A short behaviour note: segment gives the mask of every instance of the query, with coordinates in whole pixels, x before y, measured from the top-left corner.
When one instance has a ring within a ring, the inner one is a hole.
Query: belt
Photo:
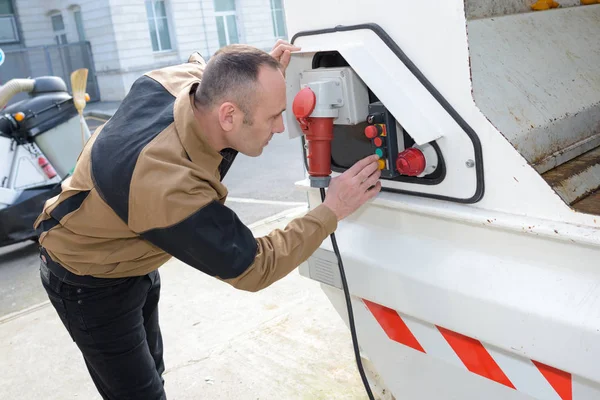
[[[58,263],[54,262],[50,257],[46,250],[42,247],[40,247],[40,256],[42,265],[42,269],[44,267],[58,279],[63,282],[73,285],[87,287],[104,287],[116,285],[127,280],[129,278],[99,278],[88,275],[78,275],[71,272]]]

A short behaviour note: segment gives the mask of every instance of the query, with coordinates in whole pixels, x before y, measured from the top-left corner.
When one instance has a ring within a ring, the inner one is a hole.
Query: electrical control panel
[[[446,173],[445,160],[435,140],[417,145],[411,133],[390,111],[388,98],[385,102],[378,97],[338,52],[318,52],[314,54],[296,55],[287,74],[288,86],[288,95],[292,101],[287,127],[289,137],[302,137],[304,161],[310,180],[310,185],[314,187],[326,186],[331,172],[342,173],[360,160],[372,154],[377,154],[382,181],[394,188],[399,184],[437,185],[444,180]]]
[[[334,125],[333,139],[331,147],[331,162],[332,170],[336,172],[342,172],[364,157],[374,154],[380,156],[378,161],[382,179],[427,184],[436,184],[446,171],[439,149],[435,143],[418,145],[410,135],[396,120],[382,102],[375,100],[366,106],[368,112],[364,122],[352,126]]]
[[[396,169],[396,161],[399,149],[398,142],[398,138],[395,121],[391,115],[386,109],[381,102],[375,102],[368,105],[369,113],[367,119],[367,126],[364,131],[366,137],[370,140],[372,152],[380,157],[378,161],[382,177],[387,178],[394,178],[400,175]]]

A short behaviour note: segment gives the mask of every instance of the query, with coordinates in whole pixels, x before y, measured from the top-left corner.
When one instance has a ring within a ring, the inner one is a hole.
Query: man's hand
[[[381,175],[377,162],[379,157],[375,154],[359,161],[349,169],[339,176],[332,179],[325,199],[324,204],[332,210],[336,215],[339,221],[345,218],[354,212],[366,202],[380,192],[382,184],[378,181]]]
[[[270,54],[273,57],[278,61],[279,61],[283,68],[283,73],[289,64],[291,57],[291,51],[300,51],[300,48],[292,45],[285,41],[281,39],[279,39],[274,46]]]

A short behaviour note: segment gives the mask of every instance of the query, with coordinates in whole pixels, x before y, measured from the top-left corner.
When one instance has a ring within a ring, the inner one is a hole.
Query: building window
[[[172,50],[171,37],[170,39],[169,27],[166,9],[166,5],[164,0],[145,1],[153,52],[158,52],[163,51]]]
[[[216,21],[220,47],[222,47],[230,44],[239,43],[239,38],[237,26],[236,15],[235,0],[214,0]]]
[[[275,38],[284,38],[287,36],[286,29],[285,20],[285,16],[283,8],[282,0],[270,0],[271,4],[271,11],[273,24],[274,34]]]
[[[14,10],[12,4],[12,0],[0,0],[0,43],[13,43],[19,41],[16,19],[14,15]]]
[[[54,34],[55,42],[59,45],[63,44],[67,44],[67,36],[65,27],[62,15],[59,11],[50,15],[51,20]]]
[[[78,38],[80,42],[86,41],[85,34],[81,12],[81,11],[78,7],[73,9],[73,16],[75,23],[78,35]]]

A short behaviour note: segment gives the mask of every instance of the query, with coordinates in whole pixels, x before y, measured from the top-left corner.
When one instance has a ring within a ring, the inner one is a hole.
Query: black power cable
[[[358,345],[358,341],[356,332],[350,295],[346,278],[340,253],[334,233],[329,236],[331,236],[332,245],[337,258],[343,288],[347,306],[349,323],[357,366],[366,391],[370,400],[374,400],[374,397],[364,371],[360,355],[360,351]],[[320,188],[321,199],[323,203],[325,199],[325,188]]]

